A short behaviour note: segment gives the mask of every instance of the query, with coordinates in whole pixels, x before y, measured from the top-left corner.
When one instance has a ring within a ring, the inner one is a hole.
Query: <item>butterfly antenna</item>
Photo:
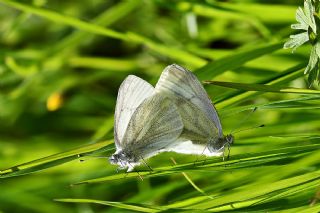
[[[237,133],[249,130],[257,128],[261,128],[265,126],[264,124],[260,124],[262,125],[247,128],[245,129],[243,129],[233,132],[233,134],[237,134]]]
[[[255,106],[251,112],[247,114],[247,116],[238,123],[235,127],[235,129],[234,127],[230,134],[234,134],[234,131],[239,127],[246,121],[247,121],[250,116],[257,110],[257,106],[256,108]]]
[[[109,157],[105,156],[99,156],[87,154],[78,154],[77,157],[78,157],[80,162],[83,162],[89,160],[87,159],[82,159],[85,157],[100,158],[102,158],[105,159]]]

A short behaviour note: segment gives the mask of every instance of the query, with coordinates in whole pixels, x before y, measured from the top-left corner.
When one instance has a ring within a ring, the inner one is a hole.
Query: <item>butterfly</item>
[[[122,83],[119,89],[117,99],[115,110],[114,127],[114,138],[116,147],[116,151],[109,159],[110,163],[119,165],[120,169],[128,168],[128,172],[133,170],[135,166],[141,164],[144,160],[153,156],[159,153],[167,150],[166,148],[176,141],[183,131],[183,123],[177,107],[171,99],[158,93],[154,93],[154,88],[148,83],[140,78],[130,74]]]
[[[173,151],[179,153],[212,156],[222,156],[226,147],[229,149],[235,138],[231,134],[227,135],[223,134],[222,128],[218,114],[210,99],[201,83],[193,73],[174,63],[173,65],[167,66],[162,73],[159,80],[156,85],[155,90],[156,93],[161,94],[171,99],[176,105],[183,121],[184,129],[177,141],[171,144],[167,151]]]

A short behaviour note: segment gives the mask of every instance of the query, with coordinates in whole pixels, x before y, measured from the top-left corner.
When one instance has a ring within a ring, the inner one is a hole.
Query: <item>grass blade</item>
[[[287,93],[306,94],[320,94],[320,91],[316,90],[298,88],[282,87],[281,87],[274,85],[255,84],[235,83],[231,82],[211,81],[204,81],[205,84],[212,85],[216,85],[220,86],[225,87],[242,90],[245,91],[255,91],[268,92],[283,93]]]
[[[95,153],[101,149],[103,149],[108,145],[112,143],[114,141],[104,141],[102,142],[96,143],[80,147],[69,151],[56,154],[25,163],[6,169],[2,170],[0,170],[0,178],[5,178],[24,175],[36,172],[56,166],[77,159],[79,159],[79,155],[84,155],[92,153]]]
[[[103,201],[99,200],[87,199],[56,199],[54,200],[59,202],[78,203],[89,203],[98,204],[116,207],[121,209],[125,209],[133,211],[146,212],[157,212],[161,210],[165,210],[165,208],[152,206],[150,205],[134,204],[130,204],[122,202]]]
[[[206,65],[195,71],[195,74],[202,80],[209,80],[223,73],[223,72],[237,68],[241,66],[247,62],[262,56],[266,54],[269,54],[273,52],[282,48],[282,42],[278,42],[280,43],[266,45],[262,47],[257,48],[244,51],[234,54],[235,55],[225,57],[215,61],[211,62]]]

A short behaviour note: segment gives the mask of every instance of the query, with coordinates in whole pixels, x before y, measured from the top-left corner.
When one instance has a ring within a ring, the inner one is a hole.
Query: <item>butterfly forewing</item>
[[[195,75],[189,71],[179,66],[174,64],[169,66],[163,71],[157,84],[155,88],[156,92],[169,94],[170,98],[171,97],[179,96],[189,101],[193,104],[205,114],[205,116],[212,120],[218,131],[218,135],[220,138],[223,134],[221,124],[219,119],[218,114],[210,100],[205,90]]]
[[[117,148],[120,148],[125,133],[130,120],[132,116],[137,108],[144,100],[152,95],[155,89],[148,83],[142,79],[133,75],[129,75],[122,83],[119,89],[116,106],[115,110],[114,131],[115,143]]]
[[[137,109],[133,115],[128,125],[126,133],[123,140],[123,146],[127,147],[129,150],[133,150],[141,155],[145,157],[149,157],[163,150],[172,143],[177,140],[181,133],[183,129],[183,123],[177,108],[173,102],[169,99],[161,95],[157,94],[150,97],[145,100]]]

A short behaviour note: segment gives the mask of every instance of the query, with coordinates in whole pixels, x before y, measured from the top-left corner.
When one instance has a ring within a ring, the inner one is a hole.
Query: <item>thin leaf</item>
[[[149,205],[135,204],[130,204],[122,202],[103,201],[99,200],[87,199],[73,199],[68,198],[64,199],[56,199],[54,200],[59,202],[78,203],[87,203],[98,204],[116,207],[118,208],[125,209],[133,211],[146,212],[157,212],[161,210],[165,210],[166,208]]]
[[[290,35],[290,39],[284,44],[283,48],[287,49],[289,48],[293,48],[292,52],[294,52],[296,48],[300,46],[309,40],[309,36],[307,32],[305,32],[298,34],[294,35]]]
[[[281,85],[291,81],[301,76],[301,70],[305,67],[305,63],[304,63],[297,65],[274,76],[259,83],[273,85]],[[228,106],[231,106],[235,104],[239,104],[240,103],[256,96],[260,94],[260,92],[256,91],[252,91],[240,92],[236,91],[238,92],[234,92],[228,93],[221,98],[215,105],[219,108],[224,108]]]
[[[282,43],[275,43],[277,44],[272,44],[261,47],[254,49],[243,51],[230,56],[225,57],[213,62],[211,62],[199,69],[195,71],[195,74],[202,80],[209,80],[223,73],[223,72],[237,68],[241,66],[247,62],[260,57],[266,54],[269,54],[273,52],[282,48]]]
[[[303,27],[303,29],[307,30],[309,26],[309,24],[307,23],[309,23],[308,19],[305,14],[302,8],[300,6],[297,10],[296,15],[296,19],[298,22],[299,24],[300,22]]]
[[[310,55],[309,62],[304,72],[304,74],[308,74],[312,71],[311,70],[315,69],[315,67],[318,61],[318,57],[316,52],[316,48],[312,48],[311,51]]]
[[[195,56],[185,51],[162,45],[155,42],[134,32],[121,33],[95,24],[86,22],[79,19],[41,8],[32,6],[18,2],[7,0],[0,0],[3,3],[12,7],[26,12],[35,14],[57,23],[71,26],[84,31],[93,33],[98,35],[105,36],[129,42],[134,42],[140,44],[146,45],[151,49],[155,51],[179,61],[183,61],[191,64],[197,67],[203,66],[206,62],[206,60]]]
[[[136,178],[141,176],[145,177],[149,177],[164,176],[172,174],[179,173],[183,171],[196,171],[200,172],[217,171],[222,171],[248,168],[259,167],[266,164],[274,162],[278,160],[285,159],[295,156],[302,153],[307,153],[316,149],[316,147],[320,147],[320,145],[316,145],[302,146],[296,147],[291,147],[282,149],[272,150],[267,152],[263,152],[250,154],[246,154],[236,155],[232,156],[232,159],[224,162],[219,159],[207,159],[205,165],[202,161],[195,164],[194,162],[165,167],[157,168],[153,168],[153,171],[146,171],[132,172],[124,174],[117,174],[99,178],[82,181],[72,185],[87,184],[100,183],[130,178],[134,177]]]
[[[286,179],[271,183],[264,187],[259,187],[262,185],[258,185],[255,187],[249,187],[251,188],[255,188],[255,190],[242,190],[238,192],[231,193],[227,195],[219,197],[213,200],[209,200],[207,197],[207,201],[199,202],[200,201],[194,202],[191,201],[187,204],[189,205],[193,203],[192,207],[199,209],[210,209],[211,211],[218,210],[221,204],[225,204],[229,206],[229,208],[237,208],[237,203],[240,203],[240,208],[244,207],[241,203],[244,201],[248,201],[252,199],[256,198],[260,196],[264,196],[270,193],[276,193],[280,190],[284,190],[284,189],[298,186],[302,184],[305,184],[311,181],[316,181],[320,178],[320,174],[317,170],[316,172],[312,172],[302,175]],[[172,208],[181,208],[185,207],[178,202],[165,207]],[[214,208],[218,206],[218,209]],[[196,198],[191,198],[194,199]]]
[[[315,10],[313,5],[311,1],[312,0],[305,0],[304,3],[304,8],[305,14],[307,18],[308,24],[312,29],[314,33],[317,33],[317,30],[315,21],[314,16]]]
[[[36,172],[56,166],[77,159],[79,159],[79,155],[85,155],[87,154],[99,152],[100,149],[104,150],[104,146],[105,147],[113,142],[114,141],[105,141],[88,145],[86,145],[69,151],[56,154],[25,163],[6,169],[2,170],[0,170],[0,178],[6,178],[16,176],[24,175]]]
[[[236,83],[230,82],[210,81],[204,81],[205,84],[214,85],[242,90],[247,91],[256,91],[267,92],[286,93],[306,94],[319,94],[320,96],[320,91],[316,90],[307,89],[297,88],[292,88],[288,87],[286,88],[272,85],[254,84]]]

